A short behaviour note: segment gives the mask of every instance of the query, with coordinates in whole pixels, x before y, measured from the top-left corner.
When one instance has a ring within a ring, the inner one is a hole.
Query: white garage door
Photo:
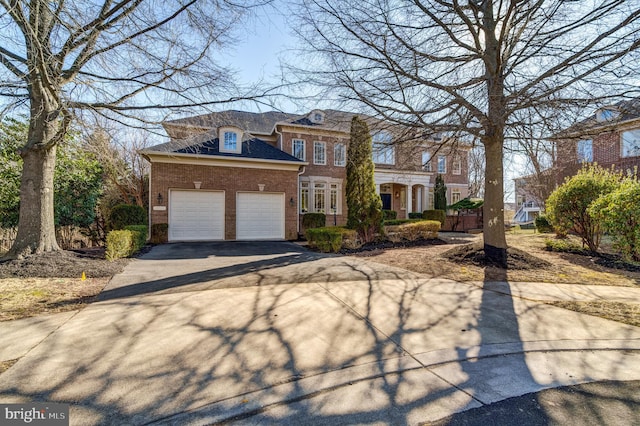
[[[170,195],[169,222],[169,241],[224,240],[224,214],[225,210],[224,201],[224,192],[196,191],[171,190]]]
[[[237,218],[236,239],[241,240],[256,240],[285,239],[284,193],[255,193],[237,192]]]

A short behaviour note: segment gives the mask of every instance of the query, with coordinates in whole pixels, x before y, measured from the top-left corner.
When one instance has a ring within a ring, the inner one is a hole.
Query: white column
[[[422,202],[423,200],[422,196],[423,194],[423,189],[419,188],[416,192],[416,206],[419,212],[421,212],[424,210]]]
[[[380,186],[381,186],[380,184],[376,184],[375,187],[376,194],[380,195]]]
[[[412,193],[413,185],[407,185],[407,194],[406,192],[407,200],[406,204],[407,210],[407,219],[408,217],[408,213],[412,212]]]

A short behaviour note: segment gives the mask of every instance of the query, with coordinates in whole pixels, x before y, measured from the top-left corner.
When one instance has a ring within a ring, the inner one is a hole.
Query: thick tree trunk
[[[485,177],[485,194],[483,208],[484,222],[483,226],[484,248],[486,258],[492,263],[506,268],[507,252],[507,248],[504,225],[504,193],[503,184],[504,180],[503,171],[503,146],[502,141],[492,140],[485,142],[485,154],[486,158]]]
[[[61,135],[65,133],[63,120],[57,119],[54,108],[43,108],[36,114],[32,114],[29,130],[28,140],[21,152],[23,163],[20,192],[20,205],[18,229],[17,236],[12,247],[4,258],[15,258],[27,255],[60,250],[56,240],[54,218],[54,172],[56,157],[56,147]],[[45,105],[47,101],[41,100],[40,105]]]

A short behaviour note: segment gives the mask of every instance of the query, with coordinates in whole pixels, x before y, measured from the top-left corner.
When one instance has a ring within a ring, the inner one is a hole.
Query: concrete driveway
[[[575,313],[528,299],[526,285],[515,285],[519,297],[511,296],[509,283],[460,283],[423,276],[358,258],[314,254],[290,243],[209,243],[205,244],[170,244],[157,247],[130,265],[110,282],[99,301],[66,320],[0,377],[0,402],[44,400],[71,404],[71,424],[208,424],[232,420],[244,424],[417,424],[545,388],[602,380],[640,380],[640,328]],[[535,294],[544,293],[543,283],[535,286]]]

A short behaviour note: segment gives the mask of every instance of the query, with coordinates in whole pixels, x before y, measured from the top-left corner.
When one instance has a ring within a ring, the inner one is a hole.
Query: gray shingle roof
[[[262,113],[257,113],[233,110],[217,112],[174,120],[165,122],[165,129],[172,126],[197,127],[211,129],[215,129],[221,126],[232,125],[240,128],[248,132],[264,134],[270,134],[276,122],[301,119],[304,116],[274,111],[270,111]]]

